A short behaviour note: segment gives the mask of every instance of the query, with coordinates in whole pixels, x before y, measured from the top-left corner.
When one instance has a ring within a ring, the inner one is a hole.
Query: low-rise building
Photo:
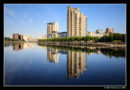
[[[29,41],[29,37],[26,35],[24,35],[23,38],[25,41]]]
[[[58,33],[58,36],[61,37],[67,37],[67,32],[62,32]]]
[[[96,34],[103,34],[104,33],[103,30],[98,29],[97,31],[96,29]]]
[[[51,37],[53,38],[60,37],[58,35],[58,31],[52,31]]]
[[[13,39],[18,40],[23,40],[23,35],[16,33],[14,34],[13,35]]]
[[[30,35],[24,35],[23,38],[25,41],[36,41],[35,37]]]
[[[106,33],[114,33],[114,29],[112,28],[106,28]]]
[[[98,30],[95,32],[88,32],[88,36],[93,37],[99,37],[99,38],[104,36],[105,34],[102,30]]]
[[[40,39],[47,39],[47,35],[40,34]]]

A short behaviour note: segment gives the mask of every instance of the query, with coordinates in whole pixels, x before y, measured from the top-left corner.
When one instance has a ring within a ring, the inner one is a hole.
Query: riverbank
[[[42,42],[38,41],[38,44],[46,45],[53,46],[61,46],[68,47],[81,48],[90,47],[103,48],[117,48],[115,47],[120,48],[125,48],[126,46],[126,44],[125,43],[119,44],[110,43],[98,42],[48,42],[50,41],[46,42]]]

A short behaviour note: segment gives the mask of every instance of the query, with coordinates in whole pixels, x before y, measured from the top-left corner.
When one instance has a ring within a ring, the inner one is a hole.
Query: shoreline
[[[126,44],[116,44],[110,43],[96,42],[90,42],[92,43],[88,42],[36,42],[39,44],[51,46],[62,46],[67,47],[80,48],[92,47],[101,48],[117,48],[115,47],[120,48],[126,48]]]
[[[35,43],[43,45],[54,46],[61,46],[65,47],[80,48],[92,47],[101,48],[126,48],[126,43],[120,44],[116,44],[112,43],[108,42],[110,43],[98,42],[77,42],[79,41],[75,42],[54,42],[50,41],[46,42],[42,42],[38,41],[39,42],[34,41],[30,42],[24,41],[4,41],[4,43]]]

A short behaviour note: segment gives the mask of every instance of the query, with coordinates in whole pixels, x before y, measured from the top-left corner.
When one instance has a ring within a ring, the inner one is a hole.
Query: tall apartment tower
[[[53,22],[55,23],[48,23],[47,26],[47,38],[53,38],[58,37],[59,27],[59,26],[58,22]]]
[[[80,14],[79,8],[71,8],[69,5],[67,8],[67,27],[68,37],[77,36],[86,36],[87,32],[87,16],[84,16],[82,12]]]

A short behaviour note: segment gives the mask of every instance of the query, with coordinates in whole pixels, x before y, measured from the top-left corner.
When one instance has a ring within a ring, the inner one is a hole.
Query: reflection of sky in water
[[[109,57],[102,54],[97,54],[93,53],[92,55],[88,54],[85,55],[87,55],[86,60],[86,70],[82,70],[84,71],[80,74],[79,75],[78,79],[72,77],[68,80],[67,81],[67,77],[69,73],[71,76],[71,72],[69,72],[69,70],[73,72],[74,72],[74,67],[71,61],[76,62],[76,61],[73,60],[78,60],[75,55],[79,55],[81,56],[83,54],[77,53],[78,52],[74,51],[74,56],[73,54],[69,57],[72,59],[68,59],[68,52],[71,53],[73,52],[71,50],[67,51],[67,53],[62,50],[57,49],[59,51],[55,51],[57,50],[55,49],[51,49],[50,56],[51,57],[58,55],[58,59],[58,63],[51,63],[49,60],[48,52],[46,47],[40,47],[36,45],[32,48],[28,49],[24,49],[20,50],[17,52],[12,49],[13,47],[11,46],[4,48],[4,53],[5,73],[5,84],[8,85],[103,85],[101,84],[108,85],[115,85],[119,84],[121,85],[125,84],[125,58],[120,58],[122,57],[116,58],[115,57],[109,58]],[[78,68],[79,61],[77,61],[77,66]],[[81,64],[81,65],[85,66],[85,63]],[[68,63],[69,62],[72,64],[68,65]],[[54,58],[51,60],[55,60]],[[80,58],[82,57],[77,56]],[[57,57],[55,57],[56,58],[57,60]]]

